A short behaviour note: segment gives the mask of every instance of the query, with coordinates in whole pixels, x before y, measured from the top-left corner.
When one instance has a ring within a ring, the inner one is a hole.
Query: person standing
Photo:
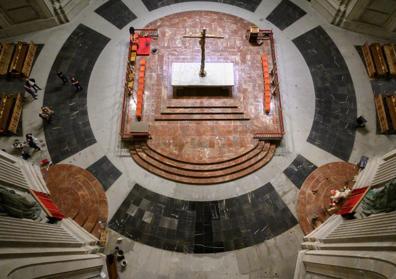
[[[63,84],[64,84],[68,83],[68,79],[60,70],[59,72],[58,70],[57,75],[63,82]]]
[[[80,84],[79,80],[76,80],[78,79],[74,76],[72,76],[71,79],[70,78],[72,84],[75,88],[76,89],[75,92],[79,91],[83,89],[81,85]]]
[[[32,88],[34,88],[36,91],[37,93],[37,90],[42,90],[38,85],[35,80],[36,79],[31,78],[27,80]]]
[[[36,143],[35,140],[36,140],[31,133],[29,133],[25,135],[26,139],[27,144],[28,142],[29,147],[33,148],[38,151],[42,150],[41,149]]]
[[[33,99],[37,100],[35,99],[37,99],[37,95],[35,89],[31,87],[29,83],[27,81],[24,86],[25,91],[33,97]]]

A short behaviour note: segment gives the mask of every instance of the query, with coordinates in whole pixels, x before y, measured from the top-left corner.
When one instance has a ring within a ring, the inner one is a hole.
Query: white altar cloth
[[[200,63],[172,63],[172,86],[177,87],[186,87],[190,86],[197,87],[203,86],[202,87],[208,86],[213,87],[229,87],[234,86],[234,76],[233,63],[205,63],[206,77],[199,77]]]

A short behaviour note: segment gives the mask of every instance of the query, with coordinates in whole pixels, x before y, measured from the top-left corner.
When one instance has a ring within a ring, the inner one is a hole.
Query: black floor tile
[[[293,162],[283,171],[286,176],[300,189],[303,183],[310,173],[316,169],[317,167],[312,163],[301,155],[297,155],[297,156]]]
[[[45,135],[49,153],[53,162],[57,163],[97,142],[91,130],[89,122],[87,110],[87,88],[91,72],[96,61],[103,49],[110,39],[84,25],[80,24],[71,34],[62,47],[56,58],[49,75],[44,96],[44,105],[51,107],[56,112],[50,125],[44,125]],[[75,75],[84,89],[76,93],[71,84],[62,85],[62,81],[56,75],[56,71],[62,71],[66,76]]]
[[[111,185],[120,177],[122,173],[118,170],[106,156],[103,156],[102,158],[97,161],[87,168],[87,170],[91,172],[101,183],[105,191],[110,188]]]
[[[109,0],[109,1],[105,3],[95,10],[95,12],[117,27],[117,28],[121,29],[136,18],[136,15],[120,0]]]
[[[258,6],[261,2],[261,0],[207,0],[205,1],[214,2],[218,2],[232,5],[254,12],[257,8]],[[164,0],[160,1],[156,0],[142,0],[145,5],[149,11],[169,5],[178,3],[199,1],[201,0]]]
[[[272,185],[268,183],[257,190],[239,197],[223,200],[206,202],[184,201],[178,200],[152,192],[138,185],[134,187],[109,223],[110,228],[130,238],[148,245],[167,250],[189,253],[214,253],[239,249],[254,245],[281,234],[297,224],[297,221],[275,190]],[[142,219],[148,215],[153,216],[153,222],[148,226]],[[140,198],[138,204],[136,197]],[[188,204],[190,210],[186,210]],[[143,205],[144,209],[139,207]]]
[[[351,154],[355,138],[355,121],[357,116],[355,92],[352,80],[348,68],[342,55],[332,40],[322,27],[319,26],[293,40],[293,41],[303,56],[310,70],[314,85],[315,93],[315,113],[312,127],[307,141],[343,160],[347,161]]]
[[[306,14],[306,12],[292,2],[288,0],[283,0],[271,13],[266,19],[272,23],[276,26],[281,30],[283,30],[295,22]]]

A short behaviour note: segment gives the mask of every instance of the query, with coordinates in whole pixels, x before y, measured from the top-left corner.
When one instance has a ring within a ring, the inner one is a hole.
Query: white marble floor
[[[225,199],[241,195],[271,182],[294,215],[298,190],[282,172],[293,160],[298,153],[317,165],[341,160],[306,141],[311,128],[315,110],[315,94],[312,78],[306,62],[292,40],[320,24],[334,41],[345,60],[350,72],[356,92],[358,114],[364,114],[368,121],[366,133],[357,133],[350,161],[357,162],[361,155],[372,156],[376,154],[383,154],[396,147],[396,136],[376,135],[375,112],[371,87],[362,62],[354,46],[374,39],[367,36],[343,30],[328,24],[311,8],[309,2],[302,0],[293,1],[307,12],[307,15],[282,31],[265,19],[280,1],[264,0],[254,13],[231,5],[209,2],[191,2],[172,5],[149,12],[140,0],[122,0],[138,17],[130,24],[138,28],[161,17],[178,12],[202,9],[227,13],[241,17],[265,29],[273,29],[275,38],[286,133],[282,146],[270,163],[260,170],[239,180],[212,186],[194,186],[168,181],[153,175],[138,166],[122,147],[118,136],[121,107],[120,99],[123,93],[128,34],[128,26],[120,30],[93,11],[106,1],[95,0],[72,21],[62,26],[9,39],[6,41],[15,41],[19,40],[43,43],[44,47],[36,62],[31,75],[44,88],[55,57],[65,41],[78,24],[82,23],[111,39],[100,55],[91,74],[88,90],[88,110],[89,120],[97,143],[61,162],[70,163],[86,168],[104,155],[123,173],[106,193],[109,201],[109,217],[114,214],[135,183],[139,184],[150,190],[166,196],[187,200],[203,201]],[[233,252],[203,255],[188,255],[161,250],[125,239],[121,244],[127,252],[128,267],[121,278],[290,278],[294,268],[294,264],[302,237],[301,229],[297,226],[277,237],[258,245]],[[24,132],[32,132],[45,143],[45,139],[40,119],[37,115],[43,101],[43,96],[39,94],[39,100],[25,104],[23,128]],[[10,151],[12,138],[0,138],[0,147]],[[45,149],[40,153],[34,154],[32,161],[36,161],[49,156]],[[95,92],[101,92],[101,97],[97,98]]]

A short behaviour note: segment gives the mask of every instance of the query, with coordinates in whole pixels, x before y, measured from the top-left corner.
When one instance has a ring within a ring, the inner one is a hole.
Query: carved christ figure
[[[206,76],[205,65],[205,48],[206,38],[222,39],[225,37],[221,36],[207,35],[206,33],[206,29],[204,28],[201,33],[200,35],[186,35],[182,37],[185,38],[200,38],[199,43],[201,47],[201,63],[199,75],[200,77],[204,77]]]

